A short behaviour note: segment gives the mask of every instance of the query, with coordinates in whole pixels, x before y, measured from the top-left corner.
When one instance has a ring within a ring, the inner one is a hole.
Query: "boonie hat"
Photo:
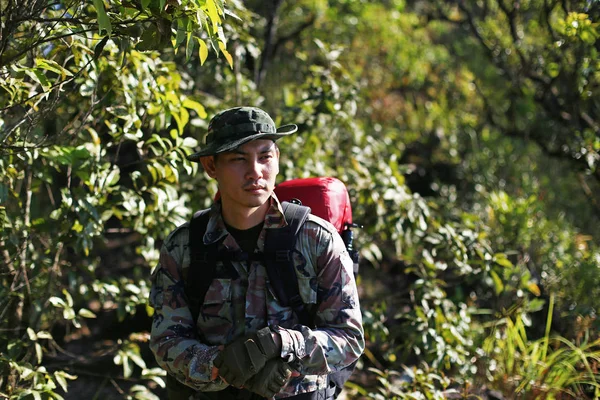
[[[297,125],[293,124],[286,125],[276,128],[273,119],[263,110],[256,107],[237,107],[225,110],[219,113],[212,118],[209,124],[204,148],[197,152],[187,156],[188,160],[198,162],[201,157],[212,155],[232,150],[250,141],[263,138],[266,139],[276,140],[280,138],[291,134],[297,131]]]

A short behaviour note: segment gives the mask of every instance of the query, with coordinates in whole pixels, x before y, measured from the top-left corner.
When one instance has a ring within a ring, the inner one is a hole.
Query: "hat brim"
[[[275,133],[261,133],[261,132],[245,137],[241,139],[218,146],[214,145],[210,145],[203,149],[197,152],[187,156],[188,161],[199,162],[201,157],[209,156],[233,150],[242,145],[248,142],[259,139],[269,139],[275,141],[282,137],[295,133],[298,129],[297,125],[293,124],[290,124],[279,127]]]

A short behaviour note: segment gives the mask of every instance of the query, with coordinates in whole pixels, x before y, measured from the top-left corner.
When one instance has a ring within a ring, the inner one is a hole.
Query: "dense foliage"
[[[578,399],[600,397],[600,347],[597,314],[600,303],[600,40],[600,3],[593,1],[381,1],[351,0],[329,1],[111,0],[78,1],[8,0],[0,1],[0,253],[0,398],[104,398],[113,392],[124,398],[153,399],[162,394],[163,374],[147,351],[150,308],[146,307],[150,275],[162,239],[195,210],[209,204],[216,185],[184,157],[203,140],[208,119],[219,109],[240,104],[258,105],[269,111],[279,123],[297,122],[301,132],[282,140],[281,180],[299,176],[334,175],[346,182],[351,191],[355,219],[365,227],[356,232],[362,260],[359,279],[368,349],[346,391],[350,398],[411,399],[471,398]]]

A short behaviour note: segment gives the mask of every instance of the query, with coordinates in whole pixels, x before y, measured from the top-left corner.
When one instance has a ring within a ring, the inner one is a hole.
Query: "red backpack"
[[[274,192],[280,201],[286,201],[295,202],[310,208],[311,213],[328,221],[338,230],[354,263],[354,274],[358,274],[358,251],[354,248],[352,228],[360,226],[352,222],[352,211],[348,192],[343,182],[336,178],[332,177],[315,177],[313,178],[299,178],[286,181],[276,186]]]
[[[302,178],[286,181],[276,186],[275,193],[280,201],[290,201],[294,199],[300,200],[303,205],[310,207],[313,214],[322,218],[332,223],[340,234],[348,227],[352,225],[352,213],[349,196],[345,186],[339,179],[331,177],[318,177],[314,178]]]

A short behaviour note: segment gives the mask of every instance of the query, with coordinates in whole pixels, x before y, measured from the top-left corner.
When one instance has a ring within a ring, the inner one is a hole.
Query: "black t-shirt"
[[[250,254],[254,253],[260,233],[262,230],[264,222],[261,223],[251,228],[244,230],[240,230],[232,227],[226,224],[226,228],[228,232],[232,235],[243,252]]]

